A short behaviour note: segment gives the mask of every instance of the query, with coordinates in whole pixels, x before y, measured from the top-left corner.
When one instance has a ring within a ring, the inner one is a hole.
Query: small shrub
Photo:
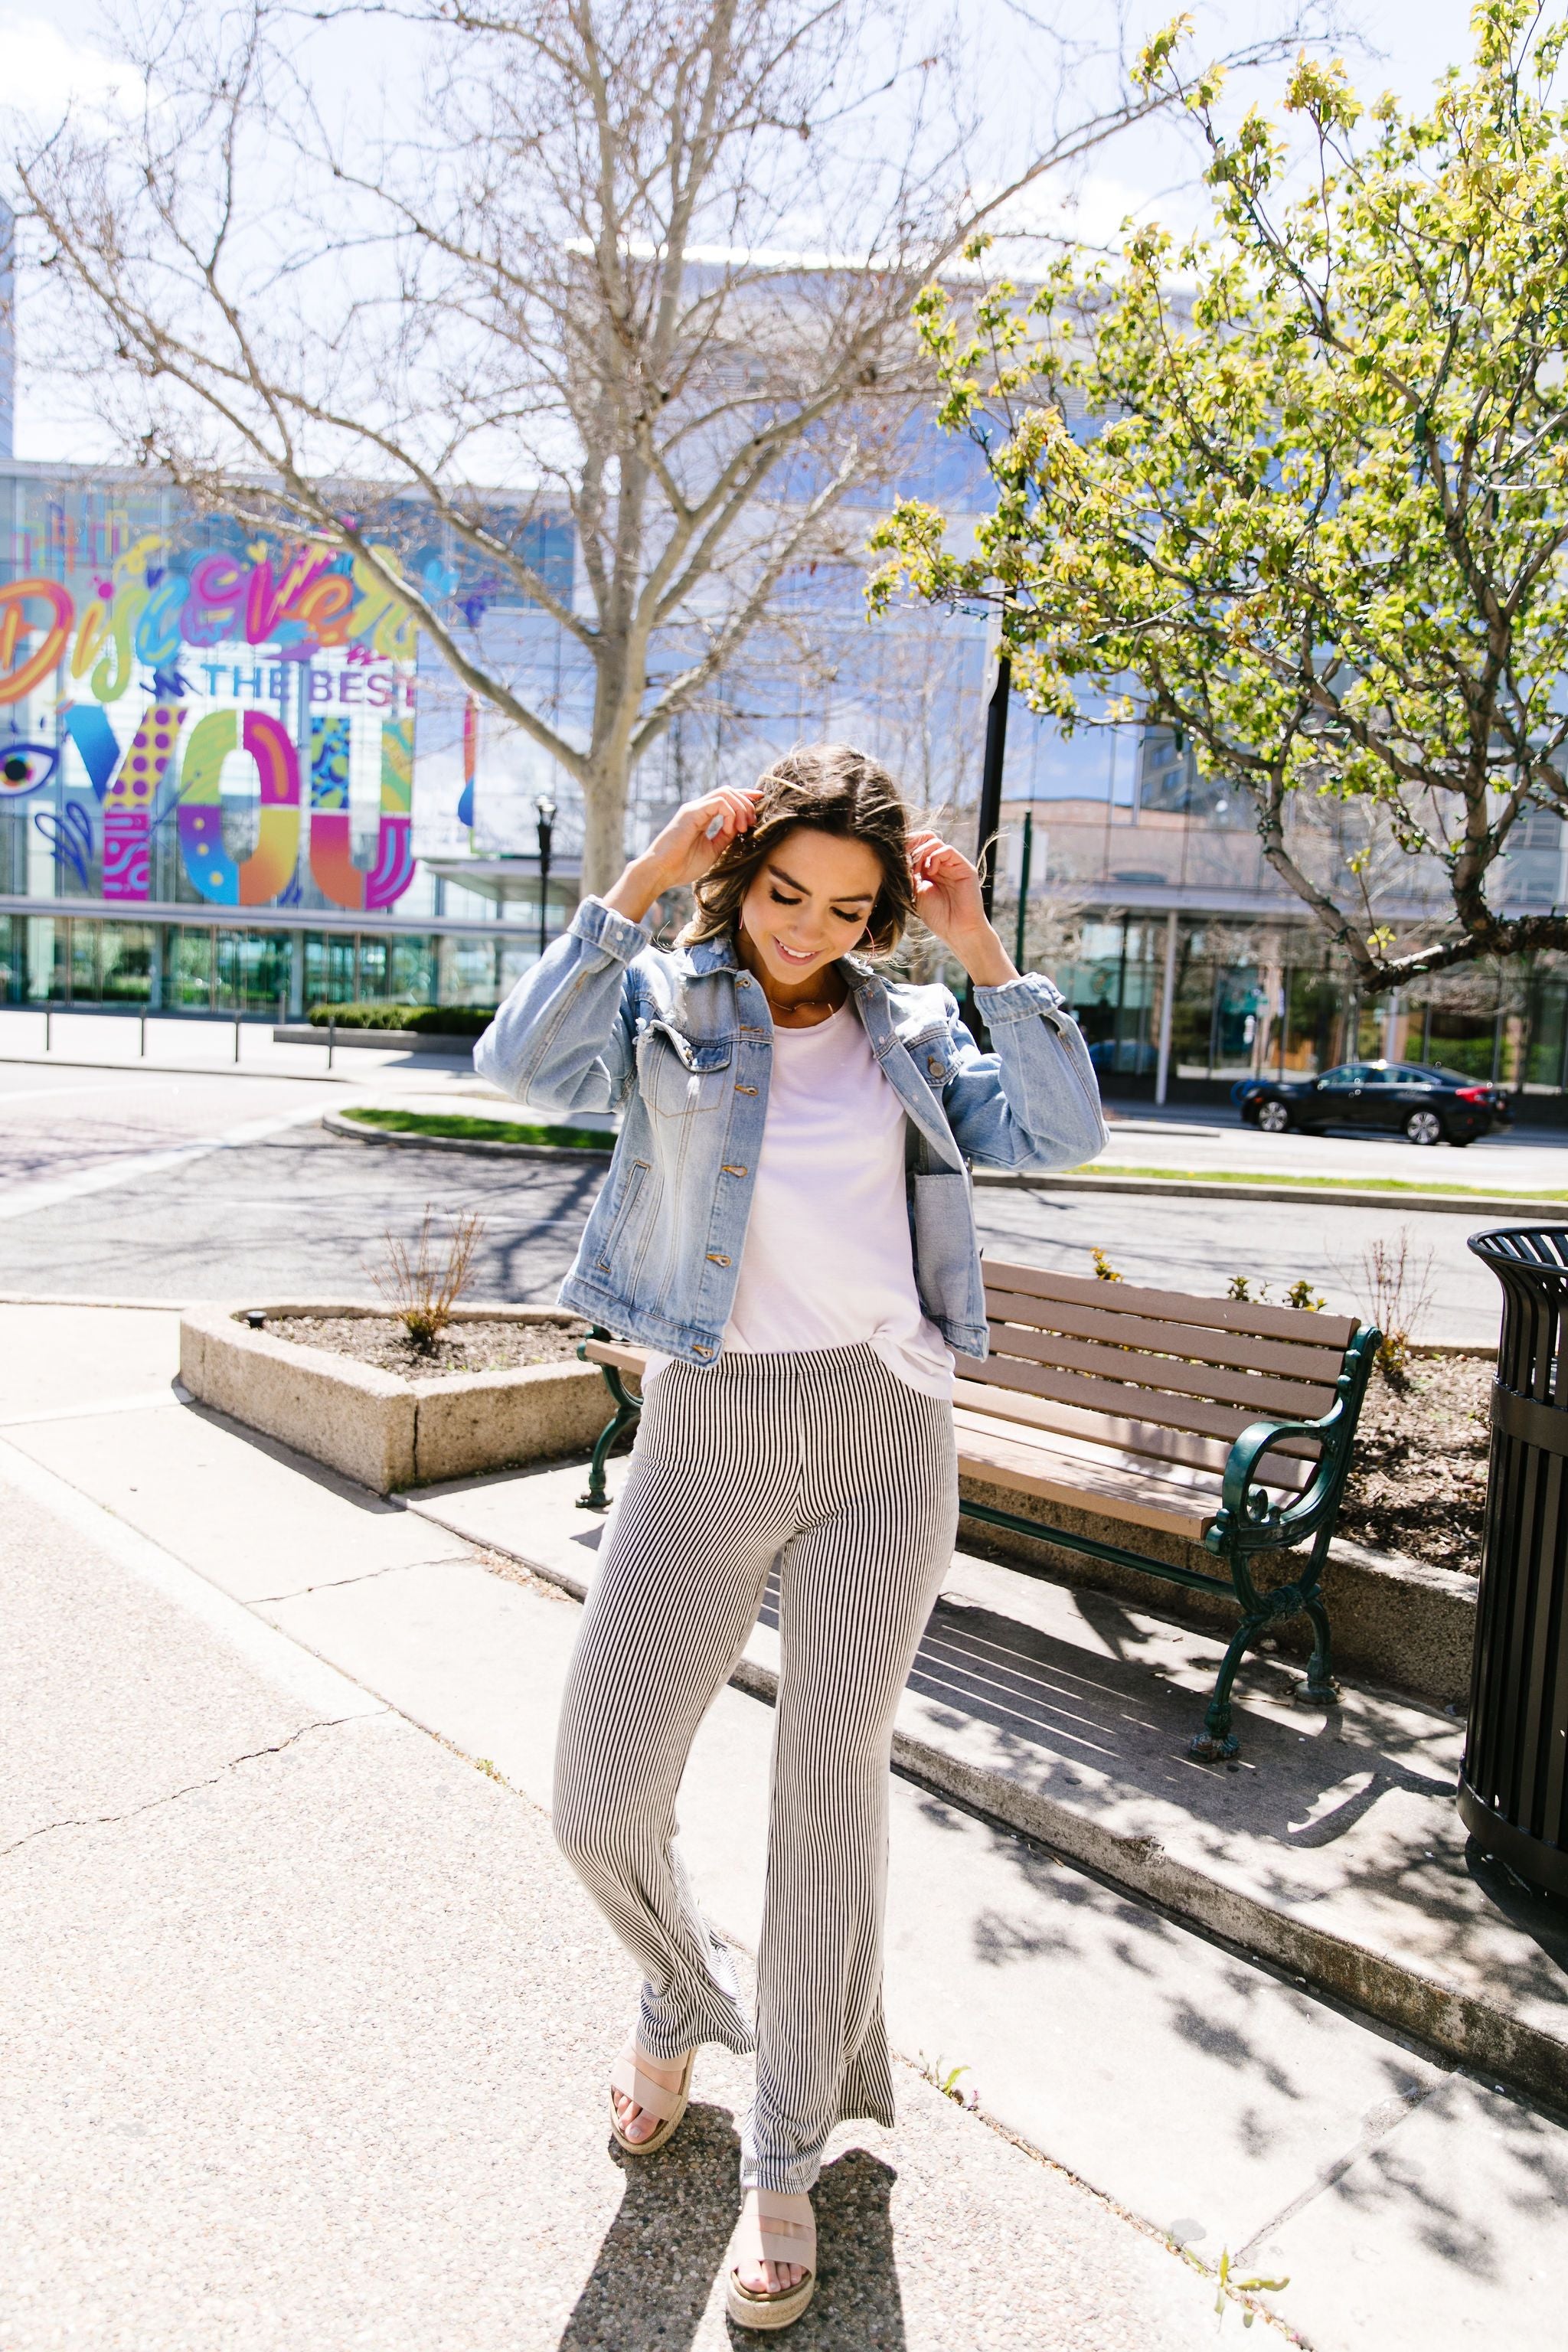
[[[1400,1390],[1407,1384],[1414,1328],[1426,1313],[1431,1301],[1433,1253],[1417,1254],[1412,1248],[1408,1228],[1401,1227],[1394,1238],[1376,1238],[1363,1254],[1362,1271],[1370,1302],[1369,1319],[1382,1333],[1374,1360],[1377,1369],[1392,1387]]]
[[[387,1001],[363,1000],[353,1003],[316,1004],[306,1016],[310,1026],[376,1031],[385,1030],[478,1038],[494,1017],[493,1008],[415,1005]]]
[[[1091,1251],[1095,1275],[1098,1279],[1108,1282],[1120,1282],[1125,1277],[1111,1265],[1105,1252],[1100,1246],[1092,1246]]]
[[[920,2070],[930,2083],[945,2097],[971,2111],[978,2110],[978,2094],[972,2088],[966,2091],[960,2087],[961,2078],[971,2072],[967,2065],[948,2066],[944,2058],[931,2059],[922,2053],[919,2061]]]
[[[378,1291],[396,1311],[416,1348],[428,1351],[450,1321],[452,1310],[467,1285],[473,1257],[483,1229],[481,1217],[470,1212],[457,1219],[448,1239],[443,1246],[434,1231],[436,1212],[428,1205],[412,1246],[389,1232],[386,1236],[384,1271],[372,1274]]]
[[[1230,1278],[1226,1295],[1230,1299],[1244,1303],[1270,1304],[1268,1282],[1237,1273]],[[1314,1291],[1305,1276],[1298,1278],[1284,1290],[1282,1303],[1299,1311],[1314,1312],[1322,1310],[1326,1304],[1325,1297]]]

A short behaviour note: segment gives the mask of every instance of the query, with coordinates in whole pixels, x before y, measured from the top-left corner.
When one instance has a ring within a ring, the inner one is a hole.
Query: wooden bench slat
[[[1134,1481],[1141,1491],[1165,1497],[1180,1508],[1195,1503],[1212,1514],[1221,1503],[1223,1480],[1217,1471],[1205,1465],[1156,1461],[1137,1456],[1124,1449],[1109,1448],[1099,1442],[1055,1433],[1026,1433],[1020,1425],[1003,1420],[985,1410],[960,1407],[953,1413],[962,1470],[964,1446],[970,1434],[1000,1437],[1026,1446],[1051,1465],[1068,1463],[1115,1471]],[[1259,1481],[1272,1499],[1283,1503],[1295,1499],[1292,1493],[1271,1479]]]
[[[1137,1388],[1139,1396],[1106,1396],[1105,1408],[1142,1410],[1142,1393],[1160,1391],[1249,1408],[1256,1416],[1317,1418],[1326,1413],[1335,1399],[1334,1388],[1249,1375],[1221,1367],[1203,1367],[1139,1350],[1123,1350],[1112,1343],[1092,1343],[1005,1324],[992,1327],[992,1362],[1016,1360],[1051,1364]]]
[[[1005,1430],[974,1426],[974,1417],[964,1414],[959,1436],[960,1472],[966,1475],[996,1476],[999,1482],[1069,1508],[1083,1509],[1087,1505],[1116,1519],[1198,1541],[1218,1508],[1217,1490],[1206,1500],[1183,1497],[1179,1489],[1107,1460],[1102,1463],[1072,1456],[1054,1457],[1042,1446],[1017,1439]]]
[[[590,1339],[583,1344],[584,1359],[601,1364],[607,1364],[620,1370],[640,1378],[646,1367],[647,1359],[651,1350],[622,1342]]]
[[[1315,1381],[1337,1377],[1343,1351],[1264,1339],[1249,1334],[1215,1331],[1195,1323],[1182,1324],[1128,1314],[1105,1313],[1098,1301],[1091,1305],[1040,1301],[1019,1292],[986,1287],[987,1314],[993,1320],[1184,1357],[1204,1362]]]
[[[1230,1445],[1221,1439],[1147,1423],[1132,1417],[1088,1410],[1028,1392],[1001,1389],[985,1381],[960,1377],[955,1384],[955,1406],[1026,1426],[1083,1440],[1111,1450],[1223,1473]],[[1314,1440],[1295,1439],[1270,1452],[1259,1465],[1269,1483],[1294,1489],[1303,1488],[1313,1475],[1320,1449]]]
[[[1261,1415],[1230,1406],[1161,1391],[1116,1389],[1104,1381],[1039,1363],[992,1357],[982,1366],[975,1360],[960,1357],[957,1361],[963,1377],[1037,1394],[1100,1412],[1135,1412],[1138,1419],[1232,1441]]]
[[[1123,1283],[1110,1284],[1094,1277],[1078,1277],[988,1257],[982,1261],[986,1284],[1052,1300],[1099,1304],[1112,1311],[1151,1316],[1157,1319],[1204,1324],[1217,1328],[1301,1341],[1344,1352],[1356,1328],[1353,1318],[1247,1302],[1204,1298],[1189,1294],[1160,1291]]]

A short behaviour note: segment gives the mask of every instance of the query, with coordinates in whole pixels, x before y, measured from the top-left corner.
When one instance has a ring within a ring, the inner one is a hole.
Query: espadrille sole
[[[727,2310],[730,2320],[742,2328],[757,2331],[784,2329],[800,2319],[815,2294],[816,2273],[811,2272],[796,2289],[767,2296],[757,2297],[742,2290],[732,2269],[727,2279]]]

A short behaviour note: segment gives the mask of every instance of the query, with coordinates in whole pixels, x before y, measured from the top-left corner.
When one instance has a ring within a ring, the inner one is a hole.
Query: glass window
[[[1366,1065],[1347,1065],[1330,1070],[1322,1076],[1320,1084],[1325,1089],[1347,1089],[1364,1081],[1366,1074]]]
[[[195,1010],[211,1010],[214,999],[213,936],[209,929],[179,926],[170,928],[165,961],[164,1001],[169,1006]]]
[[[108,921],[99,927],[100,931],[102,995],[105,1002],[126,1002],[144,1005],[150,1003],[155,934],[151,927]]]
[[[286,1014],[289,978],[289,943],[286,936],[220,930],[217,935],[217,1003],[222,1010],[232,1013]]]
[[[318,1003],[345,1003],[355,1000],[355,940],[353,934],[327,933],[305,934],[305,969],[304,1003],[307,1009]]]

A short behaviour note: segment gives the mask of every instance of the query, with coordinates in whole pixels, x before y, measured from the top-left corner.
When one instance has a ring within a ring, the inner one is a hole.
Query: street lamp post
[[[998,631],[996,673],[988,705],[980,801],[977,856],[984,909],[988,919],[993,911],[996,856],[996,836],[1000,825],[1007,719],[1011,686],[1011,658]],[[965,986],[963,1007],[963,1018],[981,1044],[985,1042],[972,981]]]
[[[539,955],[542,958],[547,945],[548,905],[547,896],[551,860],[552,827],[556,814],[555,803],[541,795],[536,801],[539,866]]]

